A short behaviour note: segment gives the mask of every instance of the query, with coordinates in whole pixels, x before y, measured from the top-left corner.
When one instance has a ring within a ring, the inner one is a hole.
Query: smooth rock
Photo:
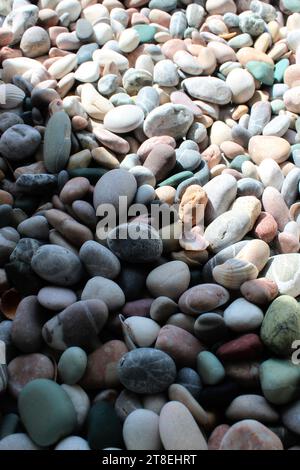
[[[240,421],[246,419],[253,419],[263,423],[275,423],[279,420],[279,415],[275,409],[271,406],[263,396],[252,394],[247,395],[242,395],[234,399],[229,406],[226,411],[226,416],[229,420],[234,421]]]
[[[59,360],[58,365],[58,371],[61,379],[64,384],[70,385],[74,385],[80,380],[84,373],[87,365],[87,356],[84,350],[78,347],[74,346],[69,348],[64,351]]]
[[[52,381],[44,379],[36,379],[27,384],[22,390],[19,396],[18,402],[18,406],[21,419],[29,435],[36,444],[43,446],[51,445],[56,442],[61,438],[69,434],[74,430],[76,423],[76,419],[75,410],[71,401],[64,390],[57,384]],[[35,404],[33,413],[32,403]]]
[[[178,139],[185,136],[193,121],[193,113],[185,106],[166,103],[160,106],[149,113],[144,122],[144,132],[148,138],[158,136],[167,135]]]
[[[125,420],[123,428],[123,437],[127,450],[157,450],[161,449],[161,443],[159,431],[159,418],[157,414],[149,410],[143,410],[139,409],[132,412]]]
[[[80,260],[74,253],[67,249],[56,245],[44,245],[39,248],[33,256],[31,262],[31,267],[42,279],[55,284],[63,286],[69,286],[78,282],[82,275],[82,268]]]
[[[169,355],[162,351],[150,348],[140,348],[131,351],[121,358],[118,368],[118,372],[121,383],[128,389],[134,392],[143,394],[148,393],[158,393],[163,391],[174,381],[176,374],[176,367],[174,362]]]
[[[254,330],[260,326],[264,318],[263,311],[255,305],[251,303],[243,298],[239,298],[233,302],[225,309],[224,314],[224,320],[227,327],[232,330],[238,332],[246,332]]]
[[[163,445],[166,450],[207,450],[207,444],[204,437],[187,407],[176,401],[170,401],[165,405],[161,411],[159,422],[159,427],[160,435]]]
[[[63,351],[71,346],[78,346],[84,348],[92,347],[95,344],[97,344],[97,336],[103,327],[108,317],[108,312],[106,304],[102,301],[98,299],[89,299],[76,302],[68,307],[60,313],[49,320],[44,324],[42,333],[45,341],[51,348]]]
[[[277,435],[271,431],[266,426],[255,420],[247,419],[249,420],[243,420],[231,426],[221,441],[220,450],[283,450],[283,445]]]
[[[115,279],[118,275],[120,273],[121,267],[120,263],[117,257],[109,250],[104,246],[96,242],[91,240],[84,243],[81,247],[79,252],[79,256],[85,268],[91,277],[97,276],[101,276],[110,279]]]

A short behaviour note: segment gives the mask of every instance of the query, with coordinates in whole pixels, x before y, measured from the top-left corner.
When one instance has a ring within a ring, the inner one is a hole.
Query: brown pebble
[[[277,284],[273,281],[262,277],[260,278],[248,281],[242,284],[240,289],[243,296],[250,302],[260,305],[264,305],[269,303],[277,297],[278,293],[278,289]]]

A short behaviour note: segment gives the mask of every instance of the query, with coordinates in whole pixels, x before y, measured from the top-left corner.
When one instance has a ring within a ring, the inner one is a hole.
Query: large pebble
[[[125,302],[125,297],[123,292],[119,285],[113,281],[109,279],[105,278],[101,276],[95,276],[90,279],[86,284],[82,292],[81,297],[82,300],[97,299],[103,301],[108,306],[109,310],[115,310],[123,306]]]
[[[64,350],[71,346],[79,346],[84,348],[97,343],[97,337],[108,317],[108,312],[106,304],[100,300],[92,299],[75,302],[60,313],[49,320],[43,327],[43,337],[46,343],[54,349],[60,350]]]
[[[170,401],[165,405],[161,411],[159,422],[159,427],[160,435],[163,445],[166,450],[207,450],[207,444],[204,437],[192,415],[186,406],[176,401]]]
[[[225,304],[229,299],[229,294],[227,290],[221,286],[214,284],[201,284],[190,288],[184,293],[183,293],[179,299],[179,306],[182,312],[186,313],[190,315],[198,315],[198,314],[213,310],[218,307]]]
[[[172,261],[156,268],[152,271],[149,274],[146,281],[147,288],[154,297],[165,296],[175,300],[184,292],[187,290],[190,280],[190,272],[187,265],[181,261]]]
[[[144,118],[144,114],[140,107],[135,105],[123,105],[108,111],[104,118],[104,126],[112,132],[119,133],[126,133],[131,131],[139,127],[143,122]]]
[[[227,432],[221,441],[220,450],[283,450],[283,445],[277,435],[271,431],[265,426],[258,421],[249,419],[241,421],[233,425]]]
[[[109,250],[104,246],[96,242],[91,240],[84,243],[80,249],[79,256],[85,268],[91,277],[100,276],[105,277],[109,279],[113,279],[117,277],[120,272],[121,268],[120,263],[117,257]]]
[[[159,431],[159,418],[157,414],[150,410],[135,410],[125,420],[123,428],[123,437],[127,450],[157,450],[161,449],[161,443]]]
[[[39,146],[41,141],[41,136],[39,132],[35,129],[25,124],[16,124],[6,130],[2,135],[0,139],[0,152],[2,156],[6,158],[10,161],[18,161],[23,160],[31,156],[35,153]]]
[[[139,348],[128,353],[120,360],[118,368],[119,377],[122,384],[128,389],[134,392],[143,394],[152,393],[158,393],[164,391],[174,381],[176,374],[176,367],[174,362],[170,356],[164,352],[156,349],[148,348]]]
[[[193,121],[193,113],[185,106],[166,103],[156,108],[149,113],[144,122],[144,133],[150,138],[156,136],[168,135],[177,139],[185,136]]]
[[[221,80],[215,77],[193,77],[187,79],[182,82],[183,88],[193,97],[205,101],[216,104],[223,105],[228,104],[231,100],[232,96],[230,88]]]
[[[117,256],[125,261],[139,263],[151,262],[157,260],[161,255],[163,248],[163,244],[158,232],[154,228],[147,224],[143,223],[135,223],[133,222],[129,224],[124,224],[117,227],[108,234],[108,246]]]
[[[62,286],[69,286],[78,282],[82,275],[82,266],[79,257],[69,250],[57,245],[44,245],[38,249],[32,258],[31,265],[33,270],[43,279],[54,284]]]
[[[283,295],[274,300],[267,311],[262,324],[260,335],[263,342],[269,349],[277,355],[286,356],[292,352],[292,344],[300,336],[300,308],[298,302],[292,297],[285,295]]]
[[[52,381],[44,379],[36,379],[25,386],[19,395],[18,406],[21,419],[29,435],[37,445],[46,446],[53,444],[63,437],[71,434],[75,427],[76,423],[76,419],[75,410],[71,401],[65,391],[59,385]],[[34,409],[31,403],[35,404]]]
[[[239,298],[233,302],[225,309],[224,314],[224,320],[227,327],[234,331],[241,332],[246,332],[254,330],[260,326],[264,318],[263,311],[255,305],[249,302],[243,298]]]

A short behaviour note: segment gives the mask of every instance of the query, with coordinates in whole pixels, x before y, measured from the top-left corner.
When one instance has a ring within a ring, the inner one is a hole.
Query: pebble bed
[[[300,0],[215,0],[1,0],[0,5],[0,375],[0,450],[24,449],[237,450],[300,449],[300,331],[300,116]],[[118,239],[118,227],[109,230],[104,241],[97,234],[98,208],[107,202],[117,209],[120,196],[126,197],[128,207],[137,202],[147,206],[149,214],[129,218],[123,229],[137,228],[147,237]],[[175,217],[169,226],[151,227],[151,206],[163,208]],[[194,210],[199,204],[205,210],[203,219]],[[187,232],[182,229],[187,218],[192,224]]]

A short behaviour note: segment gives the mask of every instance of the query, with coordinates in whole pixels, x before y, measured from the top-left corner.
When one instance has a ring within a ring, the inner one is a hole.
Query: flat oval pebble
[[[201,284],[193,287],[187,290],[179,299],[179,306],[183,312],[192,315],[197,315],[214,309],[226,303],[229,299],[229,294],[227,290],[221,286],[213,284]]]
[[[157,414],[149,410],[135,410],[125,419],[123,430],[123,437],[127,450],[135,449],[146,450],[157,450],[161,449],[161,442],[159,432],[159,418]]]
[[[69,348],[64,351],[59,360],[58,365],[58,370],[60,377],[64,384],[70,385],[74,385],[80,380],[84,373],[87,365],[87,356],[84,350],[78,347],[74,346]]]
[[[109,130],[113,132],[120,133],[126,133],[131,131],[139,127],[143,122],[144,118],[144,114],[140,107],[133,105],[123,105],[113,109],[106,114],[104,120],[104,126]]]
[[[160,435],[163,445],[166,450],[170,449],[175,450],[207,450],[207,444],[204,437],[187,407],[176,401],[171,401],[165,405],[161,411],[159,422]]]
[[[77,298],[76,294],[71,290],[66,288],[55,286],[48,286],[42,288],[39,292],[37,298],[40,304],[47,309],[56,311],[61,310],[76,302]]]

